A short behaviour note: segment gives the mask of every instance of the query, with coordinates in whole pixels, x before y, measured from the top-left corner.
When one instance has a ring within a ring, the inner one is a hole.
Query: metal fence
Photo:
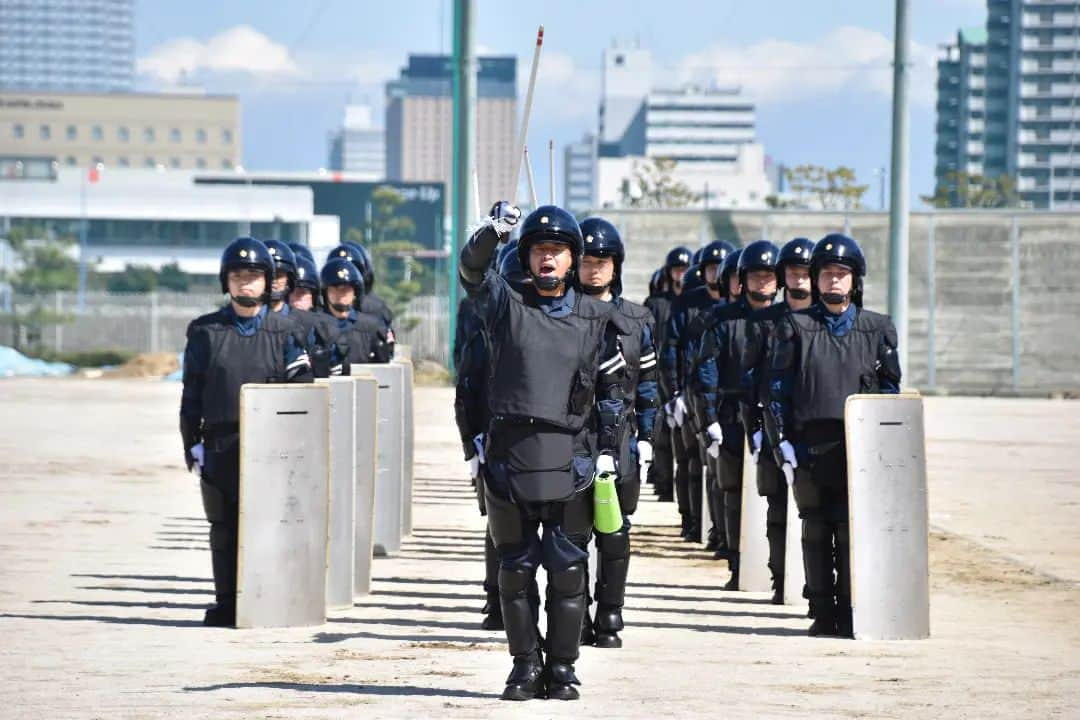
[[[81,309],[75,292],[54,292],[41,295],[13,295],[12,312],[0,321],[0,345],[37,349],[60,353],[112,350],[135,352],[180,352],[184,348],[186,329],[191,320],[222,305],[222,295],[163,292],[137,293],[88,292]],[[419,297],[413,299],[404,315],[395,320],[397,343],[411,346],[414,359],[427,359],[446,364],[448,356],[448,303],[445,297]],[[28,314],[38,315],[45,322],[27,322]]]

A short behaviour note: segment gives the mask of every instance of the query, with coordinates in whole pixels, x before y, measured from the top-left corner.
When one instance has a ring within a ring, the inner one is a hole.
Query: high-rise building
[[[944,46],[937,64],[938,71],[937,88],[936,162],[935,171],[937,187],[947,189],[953,204],[960,204],[958,193],[959,179],[964,174],[982,176],[984,168],[986,113],[986,31],[982,28],[959,30],[955,43]]]
[[[596,197],[595,192],[597,151],[596,136],[587,133],[580,142],[568,144],[564,150],[564,201],[567,209],[576,214],[584,213],[596,207]]]
[[[1080,8],[1077,0],[987,0],[985,99],[985,126],[982,174],[991,181],[1005,176],[1014,182],[1021,204],[1037,208],[1080,209]],[[942,88],[939,81],[939,115],[938,166],[950,161],[942,156],[942,93],[948,102],[951,88]],[[972,94],[965,98],[962,86],[955,106],[976,100]],[[945,113],[945,149],[950,150],[948,117]],[[949,65],[943,72],[954,72]]]
[[[593,199],[598,207],[619,207],[634,195],[636,175],[649,172],[649,163],[661,159],[675,162],[671,178],[686,185],[698,199],[693,206],[763,207],[771,189],[765,166],[764,151],[755,136],[755,105],[736,88],[703,87],[691,84],[675,87],[654,87],[649,50],[612,48],[604,51],[602,93],[598,119],[599,133]]]
[[[329,165],[330,169],[355,174],[355,179],[373,181],[386,179],[385,148],[385,133],[383,129],[374,127],[372,108],[368,105],[350,105],[346,106],[343,124],[340,129],[331,133],[330,140]]]
[[[0,0],[0,89],[70,92],[124,92],[134,90],[134,0]]]
[[[452,186],[452,72],[451,57],[442,55],[410,55],[407,66],[403,68],[398,79],[386,85],[386,173],[389,180],[420,182],[443,182],[447,188]],[[513,169],[516,122],[516,57],[480,57],[478,61],[476,124],[476,157],[481,206],[488,207],[506,192]]]

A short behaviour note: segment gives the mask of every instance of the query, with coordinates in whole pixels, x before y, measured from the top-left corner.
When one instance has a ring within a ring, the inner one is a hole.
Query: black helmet
[[[572,255],[571,276],[577,268],[583,251],[583,238],[581,229],[575,217],[567,211],[554,205],[543,205],[528,215],[522,224],[517,251],[521,264],[527,275],[531,274],[528,257],[532,245],[542,242],[557,242],[569,246]],[[568,282],[572,277],[566,277]]]
[[[784,269],[788,266],[800,265],[809,266],[814,245],[813,241],[806,238],[795,238],[787,243],[781,248],[777,263],[777,280],[778,288],[783,288],[785,284],[785,276]]]
[[[683,292],[684,294],[695,289],[700,288],[705,286],[705,276],[703,267],[699,265],[691,265],[688,269],[683,278]]]
[[[246,236],[237,238],[227,245],[222,254],[220,263],[219,276],[222,292],[228,294],[228,280],[227,276],[229,271],[242,268],[251,268],[263,270],[266,281],[265,295],[259,300],[265,303],[268,299],[275,270],[275,266],[273,257],[265,245],[255,238]]]
[[[728,254],[721,266],[719,285],[721,293],[730,301],[733,298],[728,297],[729,279],[732,274],[737,274],[739,259],[741,255],[741,249],[736,249]]]
[[[327,293],[327,288],[339,285],[350,285],[354,288],[355,294],[353,306],[358,309],[365,290],[362,277],[359,271],[352,262],[342,257],[329,259],[320,272],[320,281],[322,288],[322,295],[326,308],[331,306]]]
[[[373,258],[370,253],[361,243],[351,242],[343,243],[354,249],[355,252],[353,262],[357,267],[360,272],[364,282],[366,290],[369,291],[373,288],[375,281]]]
[[[320,296],[321,284],[318,270],[313,260],[307,257],[301,256],[297,256],[296,287],[308,289],[312,292],[314,303],[317,306],[320,300]]]
[[[816,243],[811,254],[810,265],[812,296],[816,302],[820,296],[817,286],[817,278],[822,267],[829,264],[840,264],[850,268],[854,276],[852,286],[852,301],[857,307],[862,307],[863,279],[866,274],[866,262],[861,249],[854,239],[840,233],[834,233],[826,236]]]
[[[325,263],[329,263],[333,259],[343,259],[355,265],[358,261],[359,255],[355,246],[350,243],[342,243],[328,252]]]
[[[765,270],[771,272],[775,278],[777,261],[780,250],[774,243],[766,240],[760,240],[751,243],[742,249],[738,263],[738,275],[744,295],[750,293],[754,300],[761,302],[770,301],[775,297],[776,291],[768,295],[761,293],[751,293],[747,287],[747,276],[750,271]]]
[[[614,259],[614,273],[610,288],[613,295],[619,296],[622,292],[621,273],[623,264],[625,260],[625,248],[620,235],[614,225],[605,219],[598,217],[585,218],[580,225],[584,241],[584,255],[595,257],[610,257]]]
[[[520,256],[518,255],[517,248],[518,244],[517,240],[512,240],[505,245],[498,255],[498,264],[497,271],[506,281],[514,285],[518,285],[528,281],[528,278],[521,264]]]
[[[714,240],[701,249],[701,253],[700,264],[704,266],[712,264],[722,264],[729,254],[735,251],[735,246],[726,241],[720,240]]]
[[[664,268],[659,268],[654,271],[649,280],[648,291],[649,297],[654,297],[665,292],[665,277]]]
[[[296,285],[297,275],[297,259],[295,254],[287,244],[279,240],[272,239],[262,241],[274,258],[275,264],[275,272],[284,271],[288,277],[287,289],[282,293],[271,292],[271,299],[276,302],[287,299],[288,295]]]
[[[314,257],[309,246],[296,242],[292,242],[287,244],[291,250],[292,249],[297,258],[306,257],[314,263]]]
[[[699,265],[703,256],[704,247],[700,247],[694,251],[691,257],[691,265],[694,266]]]
[[[664,267],[667,271],[674,267],[688,267],[691,265],[692,253],[689,248],[682,246],[677,246],[669,251],[666,257]]]

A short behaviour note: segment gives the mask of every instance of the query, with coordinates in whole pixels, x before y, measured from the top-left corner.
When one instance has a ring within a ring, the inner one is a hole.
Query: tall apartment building
[[[1007,176],[1014,181],[1022,204],[1035,208],[1080,209],[1080,15],[1080,2],[1059,0],[987,0],[985,118],[983,173],[988,178]],[[942,155],[943,144],[938,136],[938,167],[949,160]],[[939,81],[939,134],[942,127],[941,98],[942,90]],[[975,96],[957,97],[958,105]]]
[[[986,30],[981,28],[958,31],[955,43],[943,46],[938,63],[937,95],[936,158],[935,174],[937,187],[948,188],[953,204],[961,204],[957,194],[958,176],[962,174],[983,175],[985,152],[986,108]]]
[[[378,181],[386,178],[386,163],[385,130],[375,127],[372,108],[368,105],[351,105],[346,106],[343,124],[339,130],[332,132],[330,139],[329,169],[353,173],[358,180]]]
[[[596,136],[587,133],[579,142],[568,144],[564,149],[564,190],[563,197],[566,208],[576,214],[585,213],[596,207],[596,196],[595,192],[597,152]]]
[[[443,182],[447,188],[453,184],[451,163],[453,114],[452,109],[452,76],[451,57],[443,55],[410,55],[398,79],[387,83],[386,90],[386,172],[389,180],[420,182]],[[478,71],[476,121],[476,153],[481,205],[487,207],[505,193],[512,173],[516,127],[516,57],[480,57]]]
[[[128,92],[134,89],[134,0],[0,0],[0,89],[69,92]]]

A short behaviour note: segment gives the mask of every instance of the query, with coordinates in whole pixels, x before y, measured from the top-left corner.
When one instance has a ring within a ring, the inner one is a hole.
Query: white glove
[[[653,451],[651,443],[647,441],[638,441],[637,444],[638,456],[640,464],[651,464],[653,457]]]
[[[477,453],[476,458],[479,464],[485,464],[486,462],[484,447],[485,438],[483,433],[475,435],[472,441]],[[475,473],[472,477],[476,477]]]
[[[720,445],[723,441],[723,435],[721,425],[717,422],[713,422],[707,427],[706,431],[711,440]]]
[[[189,451],[192,457],[197,464],[200,475],[201,475],[205,462],[205,452],[203,443],[200,442],[191,447]]]
[[[597,476],[610,474],[614,474],[616,470],[614,459],[611,455],[605,454],[601,454],[597,459],[595,467],[595,471]]]
[[[714,459],[716,459],[719,457],[721,444],[719,441],[713,441],[707,449],[707,454]]]
[[[751,455],[752,461],[756,466],[758,463],[761,448],[762,438],[762,430],[757,430],[752,434],[750,442],[751,448]]]
[[[479,455],[475,455],[467,461],[468,465],[470,478],[475,479],[479,477],[479,472],[480,462]]]
[[[680,428],[684,423],[687,410],[683,396],[678,396],[675,400],[675,419],[676,423]]]
[[[798,464],[794,449],[789,441],[783,440],[779,446],[783,460],[782,468],[787,484],[793,488],[795,477],[794,469],[798,467]]]
[[[676,399],[672,399],[664,406],[665,414],[665,420],[669,428],[674,429],[677,425],[675,417],[675,409]]]

